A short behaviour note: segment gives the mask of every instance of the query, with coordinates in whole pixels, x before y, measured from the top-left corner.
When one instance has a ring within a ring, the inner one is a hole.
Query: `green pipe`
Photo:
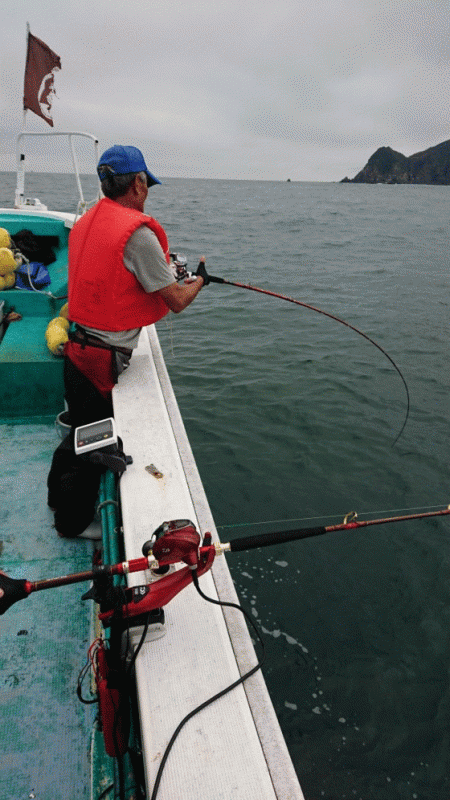
[[[119,528],[120,522],[120,514],[117,499],[117,491],[115,475],[108,470],[101,478],[99,494],[99,505],[102,528],[103,550],[103,560],[105,564],[114,564],[123,560],[122,539]],[[125,800],[137,800],[141,795],[134,773],[132,761],[128,751],[123,757],[121,771],[122,775],[124,796]],[[119,800],[120,796],[119,788],[120,784],[117,761],[114,761],[114,789],[109,797]],[[136,744],[137,738],[133,723],[133,715],[131,712],[130,746],[138,752]],[[123,576],[113,576],[115,586],[125,581]],[[104,637],[109,640],[111,631],[107,629]],[[109,758],[105,753],[104,757],[108,762]]]
[[[99,509],[102,528],[103,550],[103,560],[105,564],[111,564],[118,563],[121,559],[120,546],[118,530],[118,521],[119,517],[116,496],[116,487],[114,474],[108,470],[101,478],[99,494]],[[121,581],[120,576],[115,576],[114,581],[116,585]]]

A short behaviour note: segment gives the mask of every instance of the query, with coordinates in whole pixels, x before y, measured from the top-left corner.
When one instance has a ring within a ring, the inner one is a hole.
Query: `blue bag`
[[[28,264],[24,264],[15,270],[16,278],[16,288],[29,289],[29,290],[38,289],[36,290],[42,289],[50,284],[51,280],[47,269],[41,262],[31,262]]]

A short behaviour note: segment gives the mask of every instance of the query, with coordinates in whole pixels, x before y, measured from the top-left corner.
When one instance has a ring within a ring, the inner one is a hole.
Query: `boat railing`
[[[71,153],[73,170],[77,185],[79,197],[76,214],[77,218],[79,216],[99,199],[101,195],[100,190],[100,184],[98,184],[99,189],[98,194],[93,200],[88,202],[85,200],[81,183],[79,166],[76,152],[74,144],[74,137],[81,137],[89,139],[92,143],[94,152],[95,166],[97,165],[99,157],[98,145],[99,145],[98,139],[93,134],[75,131],[63,131],[35,132],[23,131],[17,137],[17,147],[16,151],[17,159],[17,181],[14,207],[18,209],[28,208],[32,207],[36,210],[47,210],[45,206],[36,198],[25,198],[25,155],[23,151],[23,141],[25,137],[35,137],[39,136],[54,137],[67,137],[69,148]]]

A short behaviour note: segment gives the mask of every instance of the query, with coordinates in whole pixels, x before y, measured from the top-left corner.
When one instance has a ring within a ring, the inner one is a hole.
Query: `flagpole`
[[[26,58],[25,62],[27,59],[28,52],[28,48],[30,29],[30,25],[27,21],[26,28]],[[24,106],[23,111],[23,131],[25,131],[26,127],[26,114],[27,110]],[[26,68],[26,62],[25,64],[25,70]]]
[[[20,148],[21,139],[17,136],[16,151],[16,182],[15,203],[15,207],[19,208],[23,200],[24,193],[25,173],[25,157],[24,153],[21,153],[21,146]],[[25,75],[27,68],[28,48],[29,42],[30,26],[27,21],[26,28],[26,45],[25,68]],[[22,132],[25,132],[26,128],[26,111],[24,97],[23,100],[23,121]],[[24,87],[24,96],[25,94],[25,85]]]

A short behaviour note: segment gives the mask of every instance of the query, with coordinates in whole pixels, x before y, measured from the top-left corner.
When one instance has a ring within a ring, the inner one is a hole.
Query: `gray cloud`
[[[168,0],[163,4],[150,4],[145,0],[98,0],[96,4],[81,0],[74,6],[52,0],[18,0],[4,21],[2,60],[0,155],[6,169],[14,167],[5,162],[22,119],[21,104],[25,55],[25,24],[61,56],[62,70],[57,77],[53,113],[56,129],[87,129],[97,134],[103,147],[122,140],[142,147],[158,175],[305,180],[336,180],[356,173],[378,146],[389,145],[408,154],[449,138],[447,116],[449,7],[446,0],[317,0],[313,4],[290,0],[208,0]],[[45,123],[29,112],[26,125],[33,130],[45,130]]]

